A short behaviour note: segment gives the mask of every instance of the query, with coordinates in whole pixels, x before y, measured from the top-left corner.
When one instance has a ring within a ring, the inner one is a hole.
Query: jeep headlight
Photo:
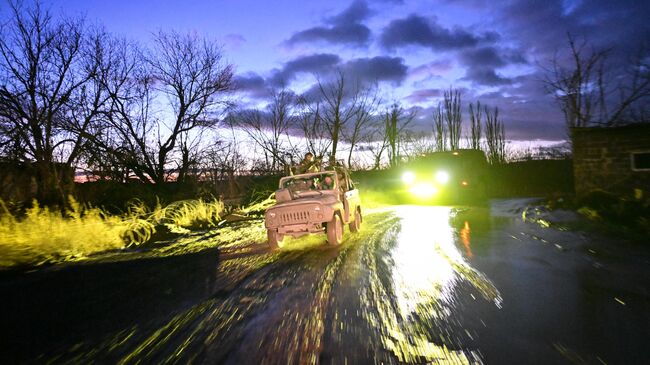
[[[435,175],[435,179],[438,183],[442,184],[446,184],[449,180],[449,175],[447,172],[443,171],[438,171]]]
[[[414,183],[416,179],[415,173],[408,171],[402,175],[402,180],[405,184],[410,185]]]

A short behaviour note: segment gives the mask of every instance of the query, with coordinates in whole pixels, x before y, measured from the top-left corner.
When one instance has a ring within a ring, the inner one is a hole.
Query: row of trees
[[[82,19],[56,18],[38,2],[29,7],[9,1],[12,19],[2,27],[0,41],[0,153],[10,160],[27,162],[36,169],[39,199],[46,201],[55,200],[62,195],[58,167],[79,165],[96,166],[105,174],[120,181],[133,174],[143,180],[158,183],[165,181],[172,165],[180,180],[196,161],[194,152],[201,139],[202,131],[212,126],[229,103],[227,94],[232,88],[233,66],[222,61],[222,52],[216,43],[201,39],[194,35],[160,32],[153,37],[152,47],[147,48],[109,34],[100,28],[87,25]]]
[[[470,131],[463,141],[463,119],[460,90],[450,89],[445,92],[443,100],[434,109],[431,132],[416,131],[414,121],[418,115],[415,109],[407,110],[397,101],[382,111],[375,87],[351,83],[343,73],[338,73],[336,78],[328,83],[318,82],[318,92],[311,100],[284,90],[274,91],[265,110],[251,109],[235,111],[227,119],[228,125],[245,133],[261,153],[262,158],[257,160],[256,169],[266,172],[279,171],[296,162],[293,158],[306,150],[331,162],[340,154],[341,145],[345,144],[347,165],[377,169],[384,165],[395,166],[404,158],[424,153],[470,148],[485,150],[491,163],[505,163],[506,151],[505,129],[497,108],[492,109],[479,103],[469,104],[470,122]],[[360,153],[370,157],[371,163],[362,164],[356,156]],[[425,123],[419,122],[419,129]]]

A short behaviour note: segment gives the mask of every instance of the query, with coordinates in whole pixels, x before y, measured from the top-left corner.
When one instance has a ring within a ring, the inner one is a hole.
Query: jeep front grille
[[[308,223],[310,216],[308,211],[299,211],[297,212],[292,212],[280,213],[279,218],[280,224],[291,224]]]

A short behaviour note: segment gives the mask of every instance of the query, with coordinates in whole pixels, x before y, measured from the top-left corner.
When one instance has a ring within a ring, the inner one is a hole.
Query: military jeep
[[[340,245],[343,239],[344,224],[348,224],[350,231],[357,232],[362,222],[362,216],[359,193],[350,179],[349,173],[344,168],[335,170],[316,172],[284,177],[279,181],[279,189],[275,192],[276,204],[267,209],[265,216],[265,225],[267,229],[268,243],[272,249],[277,249],[285,236],[299,237],[311,233],[326,233],[329,245]]]

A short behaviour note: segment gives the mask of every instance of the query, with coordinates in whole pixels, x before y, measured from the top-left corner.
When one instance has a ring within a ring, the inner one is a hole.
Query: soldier
[[[331,175],[326,175],[323,179],[318,185],[318,189],[321,190],[332,190],[334,187],[334,180]]]
[[[320,171],[317,165],[317,161],[314,160],[314,156],[311,152],[307,152],[304,158],[298,166],[297,169],[297,173],[300,174],[307,173],[316,172]]]

